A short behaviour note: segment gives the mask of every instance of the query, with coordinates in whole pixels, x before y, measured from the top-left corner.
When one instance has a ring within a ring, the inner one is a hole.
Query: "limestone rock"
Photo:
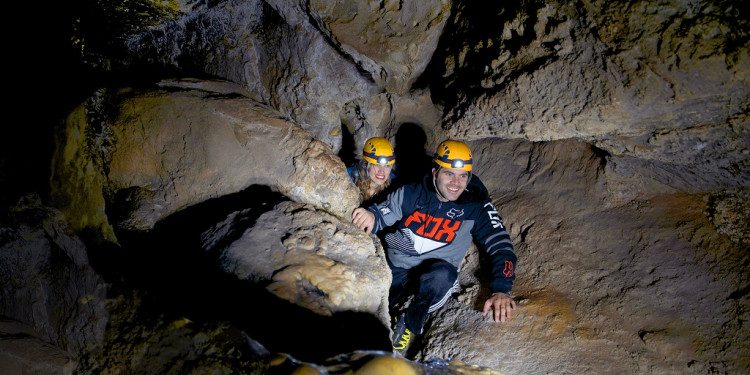
[[[111,317],[104,340],[100,345],[93,349],[80,361],[75,373],[95,374],[116,373],[141,374],[185,374],[189,373],[212,374],[227,374],[240,372],[244,374],[267,374],[267,358],[270,354],[265,347],[250,337],[240,328],[225,321],[193,321],[183,316],[176,316],[169,314],[156,314],[148,305],[153,302],[139,292],[127,292],[116,296],[110,300],[108,306],[111,312]]]
[[[38,196],[26,196],[0,218],[0,266],[0,315],[14,320],[28,327],[33,331],[28,340],[20,340],[32,347],[42,347],[41,342],[50,344],[59,349],[50,348],[50,354],[57,358],[63,358],[55,351],[66,351],[71,358],[100,343],[108,317],[104,302],[107,293],[104,281],[90,266],[86,248],[81,240],[70,232],[60,212],[43,206]],[[60,368],[69,367],[65,359]]]
[[[451,2],[442,0],[431,0],[409,3],[394,1],[385,1],[377,3],[369,1],[352,1],[344,3],[335,3],[323,1],[299,2],[324,35],[342,52],[356,62],[358,66],[368,72],[374,81],[391,93],[404,96],[426,67],[437,45],[438,40],[450,13]]]
[[[7,375],[42,374],[57,375],[69,375],[74,373],[77,363],[70,354],[40,339],[34,330],[20,322],[0,319],[0,373]]]
[[[713,226],[721,233],[726,235],[734,242],[740,244],[750,244],[750,208],[750,189],[745,188],[737,191],[726,191],[712,195],[707,198],[710,209],[707,215]]]
[[[177,68],[187,72],[200,71],[235,82],[246,88],[252,99],[269,105],[293,120],[337,152],[341,146],[340,118],[346,103],[361,98],[367,99],[384,91],[396,95],[407,95],[410,88],[427,66],[450,13],[450,2],[433,0],[407,4],[391,1],[378,4],[365,1],[357,1],[338,4],[324,2],[254,1],[231,1],[208,7],[196,5],[183,18],[168,21],[156,28],[128,40],[127,65]]]
[[[748,46],[750,21],[738,1],[694,1],[478,2],[424,3],[225,0],[201,2],[178,0],[185,16],[132,36],[111,70],[141,76],[178,72],[182,76],[216,76],[238,84],[238,90],[196,82],[179,83],[194,89],[167,88],[151,97],[203,103],[248,98],[271,113],[252,123],[296,125],[337,153],[345,125],[356,144],[373,135],[385,135],[396,142],[399,178],[409,179],[420,168],[403,168],[405,161],[428,159],[437,142],[448,136],[469,140],[477,160],[475,173],[483,179],[510,232],[519,257],[518,278],[513,292],[520,306],[512,321],[499,326],[480,314],[486,292],[480,252],[471,250],[461,271],[461,293],[431,318],[427,332],[414,347],[418,360],[449,358],[513,373],[748,373],[749,319],[747,188],[750,183]],[[132,133],[151,127],[151,119],[133,111],[106,111],[91,105],[70,114],[82,124],[70,130],[56,168],[72,179],[52,179],[56,193],[74,227],[112,234],[107,220],[132,228],[149,228],[154,221],[191,203],[242,190],[234,175],[217,181],[201,199],[185,199],[198,180],[183,180],[184,170],[145,184],[112,187],[109,169],[112,164],[120,180],[127,180],[110,130],[111,114],[125,113],[145,121],[126,121]],[[273,263],[279,277],[260,279],[281,295],[296,299],[291,282],[314,285],[314,269],[338,268],[337,262],[318,256],[298,229],[274,243],[281,255],[293,246],[298,254]],[[147,141],[163,145],[161,134],[184,136],[193,149],[138,168],[148,171],[183,159],[209,160],[203,147],[219,137],[237,139],[191,127],[200,143],[184,132],[148,133]],[[263,166],[263,174],[247,176],[247,183],[262,184],[277,173],[299,173],[298,165],[329,154],[313,146],[295,150],[296,161]],[[294,199],[322,209],[327,199],[312,174],[297,179],[311,197]],[[300,287],[299,301],[316,310],[331,311],[329,301]],[[228,246],[244,236],[245,227],[234,236],[213,234]],[[266,215],[280,222],[293,221],[294,213]],[[273,232],[259,224],[250,228],[247,236]],[[273,155],[286,155],[287,143],[277,142]],[[242,315],[252,315],[257,300],[248,300]],[[243,263],[267,265],[272,261],[258,256]],[[418,151],[408,157],[398,153],[404,144]],[[221,111],[200,112],[212,123]],[[320,326],[320,320],[309,319],[296,326]],[[327,226],[305,228],[306,233],[322,233]],[[155,154],[145,140],[137,151]],[[244,147],[219,141],[230,152]],[[313,259],[310,272],[297,259]],[[414,20],[434,20],[432,25],[408,23]],[[110,96],[91,103],[104,106]],[[178,123],[181,110],[169,114]],[[171,211],[153,214],[166,204]],[[317,350],[309,344],[297,352]],[[147,98],[138,96],[141,110]],[[423,58],[432,57],[422,71]]]
[[[148,230],[158,221],[175,212],[208,199],[238,192],[254,184],[267,185],[293,199],[319,207],[341,217],[347,217],[358,204],[357,192],[347,175],[343,164],[328,147],[294,124],[283,119],[275,112],[239,95],[243,90],[235,86],[232,92],[225,82],[219,92],[202,90],[218,87],[218,83],[189,81],[186,88],[179,82],[163,82],[163,88],[141,92],[125,90],[103,100],[93,100],[69,117],[53,166],[53,198],[71,219],[75,230],[105,227],[108,221],[117,227],[130,230]],[[111,209],[104,214],[104,202]],[[86,205],[74,204],[80,200],[86,201]],[[83,197],[98,198],[87,201]]]
[[[275,4],[259,0],[218,2],[215,6],[199,7],[183,18],[166,22],[157,29],[132,37],[128,42],[128,66],[137,65],[143,69],[167,67],[187,72],[203,72],[236,83],[245,88],[253,101],[266,104],[311,133],[318,139],[337,152],[341,146],[340,112],[345,103],[355,98],[374,96],[383,90],[370,77],[362,75],[358,66],[333,46],[309,20],[309,16],[296,3],[282,2]]]
[[[450,136],[465,139],[496,137],[545,141],[569,138],[596,140],[596,145],[612,154],[627,154],[659,161],[701,165],[708,159],[718,163],[705,173],[740,163],[746,174],[747,145],[750,140],[748,127],[747,104],[750,97],[750,73],[745,20],[734,22],[730,15],[739,10],[727,6],[676,1],[658,4],[645,1],[626,2],[588,2],[582,5],[560,2],[530,4],[524,7],[491,6],[469,3],[458,6],[461,15],[447,32],[458,36],[434,57],[445,59],[443,74],[447,90],[432,89],[447,103],[444,125]]]
[[[736,215],[748,215],[747,207],[737,201],[743,192],[710,195],[676,191],[654,195],[641,193],[627,205],[619,203],[608,209],[600,208],[610,203],[610,179],[623,179],[606,166],[611,157],[604,158],[583,142],[571,141],[536,143],[514,140],[484,140],[471,143],[477,163],[475,172],[486,182],[511,235],[519,258],[518,278],[513,291],[519,306],[512,320],[499,325],[480,315],[487,293],[487,271],[481,253],[469,252],[461,270],[461,294],[433,316],[417,359],[454,357],[461,353],[460,359],[509,373],[564,373],[582,371],[621,373],[639,372],[646,363],[655,372],[703,373],[712,369],[729,372],[740,371],[745,365],[739,360],[750,337],[747,330],[737,327],[735,318],[745,319],[748,311],[738,307],[747,304],[747,292],[735,285],[747,285],[743,272],[749,255],[738,242],[743,225]],[[502,169],[505,173],[499,176],[488,172]]]
[[[439,130],[439,125],[441,117],[441,108],[432,102],[429,90],[414,90],[406,95],[399,95],[383,94],[366,98],[359,98],[346,103],[342,116],[342,124],[353,136],[355,155],[358,156],[366,140],[375,136],[383,136],[389,139],[394,146],[398,162],[397,168],[421,162],[420,157],[433,152],[435,147],[445,138],[445,132]],[[411,171],[407,168],[406,173],[411,176]],[[398,176],[407,176],[399,171]]]
[[[367,312],[381,319],[385,326],[389,325],[387,306],[387,294],[391,276],[385,261],[385,255],[379,243],[351,224],[310,206],[291,202],[282,202],[272,210],[261,215],[252,228],[232,228],[233,223],[240,221],[237,217],[231,217],[203,235],[204,248],[220,254],[222,269],[240,279],[263,285],[275,295],[319,314],[328,316],[341,311]],[[226,236],[237,239],[228,242]]]

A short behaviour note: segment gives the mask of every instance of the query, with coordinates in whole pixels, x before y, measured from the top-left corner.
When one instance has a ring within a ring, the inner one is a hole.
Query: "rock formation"
[[[48,219],[9,212],[2,226],[2,262],[23,267],[2,267],[1,280],[22,280],[26,269],[51,269],[55,279],[40,271],[32,283],[2,283],[3,315],[26,325],[30,336],[59,347],[50,364],[67,373],[73,365],[53,359],[67,355],[80,371],[170,372],[205,371],[317,371],[391,365],[429,373],[430,368],[462,372],[461,362],[505,373],[741,373],[749,371],[750,251],[750,19],[739,1],[616,1],[488,3],[468,1],[290,2],[253,0],[179,1],[165,4],[143,0],[123,8],[91,0],[89,8],[68,11],[75,58],[98,72],[72,108],[62,108],[44,129],[54,136],[55,153],[41,160],[51,166],[49,186],[18,187],[4,200],[17,207],[18,191],[34,190],[45,198],[34,209]],[[417,367],[380,358],[388,345],[384,301],[388,273],[378,244],[349,225],[348,216],[360,202],[343,168],[368,137],[386,136],[395,142],[399,177],[405,183],[422,173],[436,144],[449,137],[467,140],[477,160],[476,168],[511,233],[520,264],[514,294],[519,306],[511,321],[498,325],[480,315],[487,277],[481,249],[471,249],[461,268],[459,294],[428,319],[428,328],[408,357],[419,361]],[[67,319],[54,314],[26,314],[48,310],[50,298],[23,298],[33,283],[76,292],[58,301]],[[320,337],[331,331],[363,334],[332,348],[317,341],[273,339],[278,326],[286,337]],[[0,182],[12,183],[25,149],[3,148]],[[26,247],[69,258],[27,258]],[[96,304],[84,312],[77,301],[90,294]],[[107,308],[102,307],[101,275],[108,281]],[[363,350],[333,358],[337,350]],[[275,361],[270,353],[292,353]]]
[[[109,316],[105,303],[106,297],[106,286],[102,277],[93,270],[89,262],[85,244],[69,230],[64,217],[59,211],[44,206],[37,195],[24,196],[0,218],[0,262],[2,266],[0,274],[0,295],[2,299],[0,315],[4,317],[0,326],[0,371],[10,374],[31,373],[70,373],[77,367],[75,359],[101,343]]]
[[[284,120],[278,113],[240,96],[241,89],[229,83],[213,82],[162,82],[162,89],[142,93],[130,90],[109,95],[105,93],[74,110],[67,120],[63,142],[54,158],[52,196],[75,224],[76,231],[103,227],[103,238],[110,233],[107,223],[112,222],[114,227],[127,230],[149,230],[158,221],[182,209],[209,199],[238,192],[254,184],[269,186],[291,198],[314,205],[345,218],[358,203],[356,189],[346,176],[344,164],[325,146],[297,126]],[[106,204],[113,213],[104,218]]]
[[[388,326],[387,292],[390,285],[391,276],[385,263],[385,255],[379,241],[375,241],[358,229],[325,212],[317,211],[298,203],[284,202],[258,217],[253,228],[237,228],[237,223],[246,222],[240,218],[242,213],[233,214],[203,235],[203,247],[210,252],[217,252],[224,270],[240,279],[267,284],[266,288],[281,298],[319,314],[329,316],[335,313],[348,311],[366,312],[381,318],[384,325]]]

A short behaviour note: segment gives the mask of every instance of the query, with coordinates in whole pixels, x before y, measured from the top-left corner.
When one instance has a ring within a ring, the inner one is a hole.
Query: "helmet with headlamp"
[[[436,165],[441,167],[465,171],[472,172],[473,160],[471,150],[465,143],[458,141],[448,140],[441,143],[437,148],[432,160]]]
[[[373,164],[388,165],[393,165],[395,162],[395,156],[393,147],[387,139],[380,137],[374,137],[366,140],[363,150],[363,159],[369,163]]]

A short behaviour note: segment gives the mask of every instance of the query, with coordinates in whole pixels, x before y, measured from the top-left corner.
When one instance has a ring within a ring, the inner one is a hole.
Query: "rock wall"
[[[401,181],[414,179],[438,142],[450,136],[470,142],[477,160],[477,170],[510,230],[519,259],[515,296],[520,305],[513,320],[501,326],[482,319],[477,303],[486,292],[481,249],[470,252],[462,269],[460,294],[429,320],[429,329],[409,356],[424,362],[450,358],[511,373],[742,373],[748,371],[748,289],[750,150],[747,14],[740,1],[615,1],[484,3],[464,1],[326,3],[233,0],[177,3],[178,12],[154,13],[158,21],[129,28],[111,42],[112,50],[80,51],[84,61],[106,61],[106,72],[127,82],[101,91],[67,116],[53,160],[50,204],[60,208],[72,228],[93,247],[105,242],[148,258],[128,237],[139,231],[147,240],[162,224],[196,214],[192,207],[214,207],[216,201],[264,185],[292,200],[330,213],[338,233],[347,233],[347,216],[358,203],[337,154],[346,146],[356,151],[369,136],[385,135],[395,142]],[[271,287],[286,299],[326,313],[336,309],[302,290],[289,292],[294,281],[310,286],[312,273],[297,264],[299,254],[272,266]],[[283,238],[274,252],[333,241],[318,227],[303,230],[311,236]],[[220,241],[254,251],[267,247],[244,243],[247,238],[272,230],[250,222],[248,233]],[[372,338],[383,333],[381,316],[366,323]],[[279,221],[290,220],[308,209],[274,214]],[[337,327],[337,322],[304,315],[321,327]],[[85,31],[88,13],[71,18]],[[258,277],[232,273],[233,283]],[[358,300],[365,311],[379,311],[371,302]],[[133,349],[118,352],[118,358],[137,357]],[[355,291],[381,290],[379,282]],[[164,341],[155,339],[148,347],[158,351]],[[99,16],[134,26],[105,12]],[[263,263],[244,258],[247,268]],[[169,251],[163,267],[178,253]],[[283,352],[283,343],[267,341]],[[251,304],[240,310],[252,316]],[[304,356],[303,344],[292,349]]]
[[[510,373],[566,373],[576,371],[603,373],[677,373],[734,372],[744,367],[743,358],[749,335],[734,319],[744,319],[747,296],[738,286],[747,282],[742,270],[748,259],[747,242],[721,232],[709,214],[722,205],[710,194],[671,193],[632,201],[625,205],[611,205],[608,184],[610,177],[621,178],[588,143],[570,140],[531,144],[521,140],[486,140],[471,142],[479,171],[503,169],[506,173],[484,177],[511,232],[520,258],[517,284],[514,291],[520,306],[514,319],[500,327],[479,314],[485,293],[487,270],[481,267],[481,251],[468,255],[461,272],[461,291],[455,301],[433,318],[424,349],[414,355],[421,359],[455,357]],[[748,209],[733,205],[732,212],[745,214]],[[746,195],[746,190],[728,194],[735,197]]]
[[[299,127],[286,121],[273,111],[241,96],[240,88],[228,83],[199,81],[185,84],[164,81],[162,88],[143,92],[128,90],[95,98],[77,110],[61,128],[60,144],[54,160],[52,198],[64,210],[78,231],[114,227],[127,230],[149,230],[158,221],[180,210],[212,198],[239,192],[254,184],[270,186],[288,196],[329,211],[344,218],[359,204],[356,189],[347,176],[344,164],[325,146]],[[110,230],[102,230],[101,238],[112,238]]]
[[[28,370],[71,372],[75,367],[75,358],[99,344],[103,338],[108,317],[106,306],[106,286],[103,279],[90,265],[86,245],[68,229],[64,216],[58,211],[44,206],[37,195],[25,196],[0,217],[0,300],[0,314],[3,318],[0,357],[9,370],[15,368]]]
[[[241,219],[243,213],[235,213],[202,235],[203,247],[209,252],[216,252],[220,259],[222,269],[240,279],[266,285],[267,289],[281,298],[319,314],[327,316],[348,311],[369,313],[380,318],[385,327],[389,324],[387,297],[391,277],[387,267],[382,246],[363,232],[331,215],[298,203],[282,202],[271,211],[261,215],[249,229],[237,225],[246,221]]]

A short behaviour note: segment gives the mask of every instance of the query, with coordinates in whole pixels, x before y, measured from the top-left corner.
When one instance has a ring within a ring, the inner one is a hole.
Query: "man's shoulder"
[[[471,187],[475,189],[480,190],[486,194],[488,190],[478,175],[472,175],[472,177],[470,181],[469,182],[468,187]]]
[[[420,181],[412,181],[401,184],[399,184],[395,190],[401,190],[405,192],[413,192],[423,190],[425,189],[424,184]]]
[[[470,206],[471,205],[478,205],[483,206],[487,202],[489,198],[489,194],[487,189],[478,177],[474,175],[469,182],[464,193],[460,196],[457,202],[458,204]]]

